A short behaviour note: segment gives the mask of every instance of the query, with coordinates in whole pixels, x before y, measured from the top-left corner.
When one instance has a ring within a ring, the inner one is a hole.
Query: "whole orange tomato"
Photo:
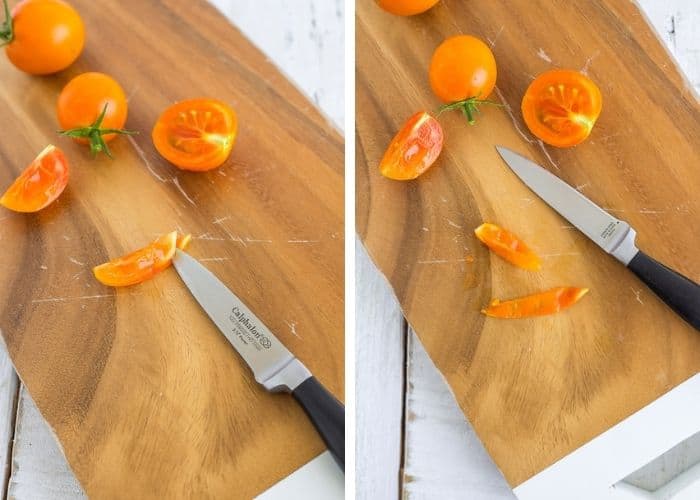
[[[439,0],[376,0],[379,6],[386,11],[396,15],[405,16],[420,14],[428,10],[438,3]]]
[[[8,58],[19,69],[29,74],[42,75],[56,73],[70,66],[80,55],[84,47],[85,31],[81,17],[75,9],[62,0],[24,0],[17,4],[10,15],[7,0],[3,0],[6,18],[4,24],[0,26],[0,45],[5,45]]]
[[[587,138],[599,116],[602,108],[602,95],[597,85],[589,78],[578,71],[568,70],[550,70],[538,76],[527,89],[521,105],[524,121],[532,133],[546,143],[556,147],[569,147],[579,144]]]
[[[179,102],[166,109],[157,120],[152,132],[153,143],[160,155],[180,169],[194,171],[207,171],[218,167],[224,163],[231,153],[237,134],[237,118],[235,112],[227,104],[214,99],[200,98]]]
[[[497,68],[495,59],[491,50],[483,41],[475,37],[467,35],[458,35],[446,39],[435,51],[432,57],[429,70],[429,76],[430,84],[436,96],[444,102],[454,104],[454,108],[462,108],[472,124],[474,112],[479,104],[488,103],[487,98],[494,89],[497,75]]]
[[[59,96],[57,104],[57,116],[64,135],[74,138],[77,142],[89,144],[93,155],[102,152],[112,156],[106,143],[114,139],[117,134],[128,134],[133,133],[123,129],[127,118],[128,108],[126,96],[121,86],[111,77],[102,73],[91,72],[80,75],[72,79],[64,88]]]

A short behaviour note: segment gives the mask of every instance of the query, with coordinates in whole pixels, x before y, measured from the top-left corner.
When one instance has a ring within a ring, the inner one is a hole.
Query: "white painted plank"
[[[338,129],[343,130],[344,113],[344,0],[296,0],[292,1],[276,0],[209,0],[223,13],[280,68],[331,120]]]
[[[38,410],[25,388],[22,386],[19,397],[13,454],[12,472],[8,488],[8,499],[52,500],[70,500],[86,498],[78,482],[70,469],[55,437]]]
[[[292,2],[281,0],[209,0],[254,43],[315,103],[337,128],[342,130],[344,122],[344,4],[343,0],[296,0]],[[14,450],[10,497],[18,500],[69,499],[85,498],[51,432],[26,393],[22,390],[21,409],[17,416],[16,435],[17,445]],[[5,418],[4,407],[9,404],[4,396],[5,392],[12,392],[12,379],[7,376],[0,354],[0,444],[0,453],[7,448],[4,444],[11,433],[3,434],[4,426],[10,426],[12,418]]]
[[[357,296],[355,317],[358,327],[355,347],[356,371],[356,498],[362,500],[396,500],[399,496],[399,482],[401,458],[405,349],[405,324],[396,300],[385,278],[377,271],[360,242],[356,239],[356,282],[363,292]]]
[[[696,91],[700,92],[700,34],[697,29],[700,24],[700,3],[696,0],[637,0],[640,7],[667,47],[677,60],[681,68]]]
[[[5,346],[0,340],[0,463],[2,466],[2,485],[3,491],[6,487],[6,482],[10,472],[11,466],[11,450],[14,428],[15,414],[19,383]]]
[[[443,377],[430,360],[414,332],[410,329],[407,371],[405,455],[403,490],[404,498],[408,500],[427,500],[431,499],[452,500],[464,499],[467,491],[469,500],[515,500],[512,490],[498,470],[459,408]]]

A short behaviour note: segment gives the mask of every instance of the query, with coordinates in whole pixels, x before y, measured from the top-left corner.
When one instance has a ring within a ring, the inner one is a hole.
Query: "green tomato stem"
[[[438,116],[445,111],[456,109],[460,109],[462,111],[470,125],[474,125],[476,121],[475,119],[475,115],[480,113],[479,105],[491,105],[501,107],[503,107],[503,104],[488,100],[480,99],[478,95],[459,101],[446,104],[440,107],[437,112]]]
[[[14,37],[13,23],[8,3],[8,0],[3,0],[5,20],[0,26],[0,47],[7,45],[13,41]]]
[[[87,127],[81,127],[60,131],[58,133],[65,136],[75,138],[85,138],[89,140],[90,150],[93,157],[100,153],[105,153],[108,157],[113,158],[111,151],[104,140],[102,136],[110,134],[133,135],[138,134],[138,131],[131,131],[122,129],[106,128],[102,128],[101,126],[107,112],[108,104],[105,104],[103,110],[94,123]]]

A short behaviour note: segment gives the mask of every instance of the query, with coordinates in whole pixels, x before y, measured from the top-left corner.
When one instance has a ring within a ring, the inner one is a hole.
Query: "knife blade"
[[[577,190],[529,159],[502,146],[496,146],[496,150],[512,171],[537,195],[607,253],[612,255],[633,272],[654,292],[678,314],[696,329],[700,330],[700,286],[688,278],[658,262],[637,248],[635,243],[636,232],[627,222],[617,219],[598,206]]]
[[[271,392],[290,392],[301,405],[321,436],[338,465],[344,470],[345,423],[344,408],[334,397],[243,302],[210,271],[190,255],[178,249],[173,259],[173,265],[190,292],[225,337],[253,372],[256,381]]]

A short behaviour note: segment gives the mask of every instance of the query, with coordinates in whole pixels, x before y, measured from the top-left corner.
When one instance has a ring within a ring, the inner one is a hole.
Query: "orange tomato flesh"
[[[495,299],[484,309],[480,312],[491,317],[506,319],[514,319],[548,315],[554,314],[571,306],[583,297],[590,290],[587,288],[565,287],[558,287],[541,293],[511,300],[503,301]]]
[[[176,241],[176,247],[179,249],[184,251],[187,247],[191,241],[192,237],[191,234],[182,235],[178,233]]]
[[[380,171],[383,176],[396,180],[410,180],[416,178],[430,168],[437,159],[442,150],[444,138],[442,127],[435,117],[426,112],[422,111],[411,116],[401,129],[391,141],[380,163]]]
[[[149,245],[126,255],[93,268],[93,272],[98,281],[106,285],[116,287],[133,285],[148,280],[170,265],[178,244],[178,233],[174,231],[161,236]],[[181,244],[185,239],[190,240],[185,236],[180,239]]]
[[[43,150],[12,184],[0,199],[0,205],[17,212],[36,212],[44,208],[58,198],[67,185],[69,175],[68,162],[63,152],[53,145],[49,145]]]
[[[529,270],[539,270],[541,266],[540,258],[521,240],[511,232],[491,223],[484,223],[475,229],[475,234],[479,240],[487,246],[492,251],[499,256],[518,267]]]
[[[193,99],[177,103],[164,111],[157,121],[152,133],[152,139],[157,150],[165,159],[181,169],[195,171],[206,171],[218,167],[226,161],[233,147],[237,134],[237,120],[235,112],[225,103],[211,99]]]
[[[576,71],[566,70],[551,70],[540,75],[530,84],[524,96],[521,106],[524,120],[530,131],[547,144],[557,147],[569,147],[579,144],[589,136],[600,114],[602,107],[602,95],[596,84],[586,76]]]

